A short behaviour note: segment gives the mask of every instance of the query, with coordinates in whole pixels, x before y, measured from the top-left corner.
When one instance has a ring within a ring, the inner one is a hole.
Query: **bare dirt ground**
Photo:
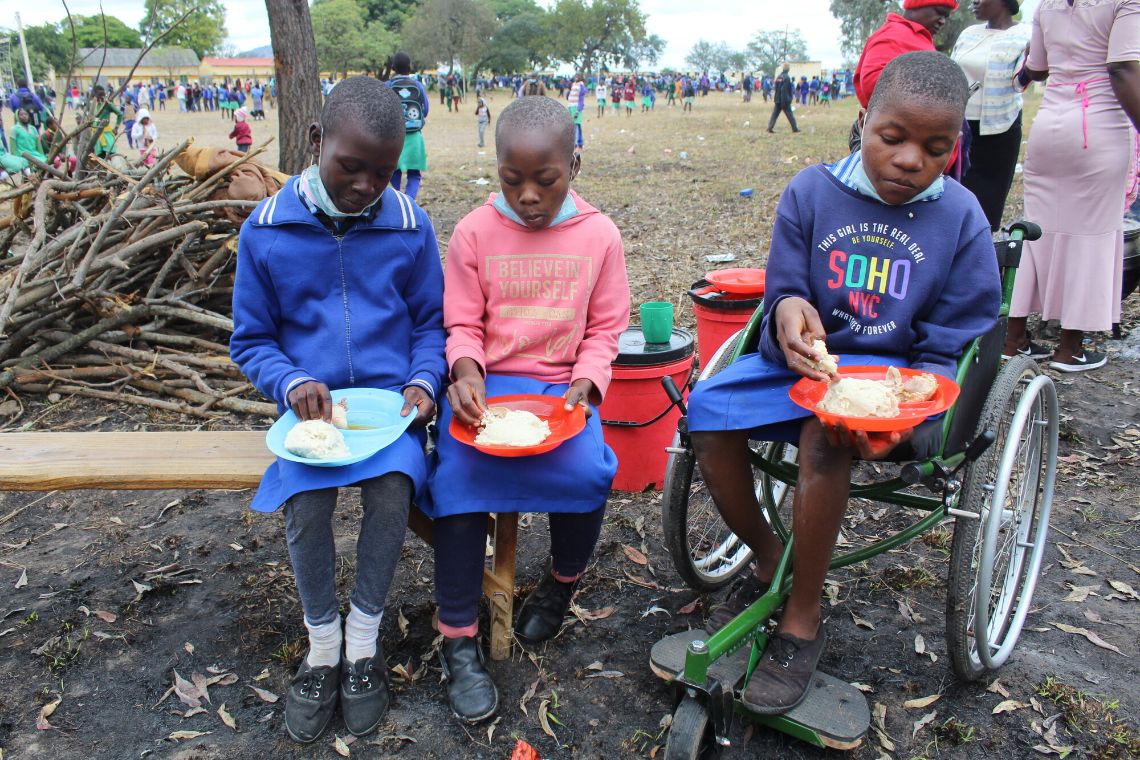
[[[348,737],[339,719],[314,747],[302,748],[288,740],[282,728],[283,694],[306,643],[279,516],[249,513],[250,492],[81,492],[0,494],[0,758],[194,758],[337,757],[336,739]],[[826,602],[831,643],[821,669],[863,687],[885,720],[850,757],[1031,757],[1050,753],[1102,758],[1140,755],[1138,659],[1140,486],[1140,368],[1136,363],[1140,316],[1135,297],[1125,310],[1131,341],[1107,343],[1113,359],[1101,372],[1058,380],[1063,415],[1061,460],[1051,536],[1034,607],[1016,653],[999,674],[969,685],[957,682],[947,663],[943,609],[951,523],[903,548],[835,574],[834,604]],[[502,694],[498,720],[468,729],[450,717],[433,652],[430,549],[409,534],[381,632],[397,699],[380,731],[341,750],[360,757],[506,758],[520,737],[551,758],[655,757],[660,753],[673,695],[648,669],[648,650],[661,636],[700,625],[711,601],[683,587],[662,545],[659,494],[613,493],[598,554],[576,601],[586,614],[536,654],[521,653],[491,667]],[[788,179],[806,164],[843,155],[854,101],[800,110],[802,134],[765,134],[767,107],[714,93],[687,115],[660,103],[653,114],[588,116],[579,192],[614,218],[625,236],[634,303],[664,297],[675,301],[683,327],[694,324],[685,290],[709,268],[705,255],[733,252],[738,266],[763,266],[777,197]],[[454,115],[435,105],[426,134],[431,165],[420,199],[433,217],[443,248],[456,222],[495,186],[493,147],[477,150],[473,104]],[[66,397],[53,402],[28,399],[0,424],[9,430],[195,429],[200,422]],[[821,757],[829,754],[768,730],[737,726],[725,757]],[[201,144],[225,145],[228,128],[217,115],[166,112],[155,113],[164,143],[193,134]],[[520,536],[519,599],[534,585],[546,547],[545,520],[537,515]],[[347,495],[337,521],[342,590],[351,585],[357,515],[355,495]],[[854,542],[882,533],[905,516],[853,507],[843,533]],[[217,678],[199,712],[168,693],[176,675],[188,681]],[[267,420],[219,416],[208,428],[266,427]],[[276,132],[275,111],[252,127],[258,141]],[[942,695],[926,707],[907,708],[904,701]],[[1018,217],[1020,177],[1006,219]],[[501,92],[490,103],[495,115],[509,100]]]

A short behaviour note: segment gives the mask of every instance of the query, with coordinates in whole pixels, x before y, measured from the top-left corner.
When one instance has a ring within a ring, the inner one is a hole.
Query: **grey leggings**
[[[413,483],[403,473],[389,473],[359,483],[364,514],[357,541],[357,576],[350,602],[369,615],[377,615],[382,612],[405,536],[409,509],[413,494]],[[335,581],[336,551],[332,527],[332,518],[337,500],[338,488],[300,492],[285,503],[286,538],[299,594],[306,620],[312,625],[325,624],[335,619],[339,608]]]

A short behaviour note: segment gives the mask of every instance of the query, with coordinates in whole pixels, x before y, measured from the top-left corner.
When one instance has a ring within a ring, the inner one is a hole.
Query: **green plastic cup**
[[[646,302],[640,306],[641,327],[645,341],[649,343],[668,343],[671,338],[674,320],[673,304],[669,302],[659,302]]]

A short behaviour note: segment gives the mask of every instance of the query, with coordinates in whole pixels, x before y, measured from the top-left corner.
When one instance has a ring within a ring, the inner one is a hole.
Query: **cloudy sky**
[[[697,40],[724,41],[732,48],[742,48],[757,31],[788,28],[800,30],[807,42],[810,55],[828,67],[838,66],[842,61],[839,43],[839,24],[830,14],[828,0],[641,0],[641,7],[648,16],[649,30],[669,41],[660,66],[681,67],[688,52]],[[264,0],[225,0],[229,39],[239,51],[255,48],[270,42]],[[104,12],[118,17],[129,25],[137,26],[143,16],[142,3],[137,0],[102,0]],[[21,10],[24,24],[35,24],[60,20],[65,14],[62,4],[49,0]],[[98,13],[99,3],[95,0],[75,0],[69,4],[73,13],[88,15]],[[1025,0],[1022,13],[1028,18],[1039,0]],[[15,19],[0,17],[0,26],[15,26]]]

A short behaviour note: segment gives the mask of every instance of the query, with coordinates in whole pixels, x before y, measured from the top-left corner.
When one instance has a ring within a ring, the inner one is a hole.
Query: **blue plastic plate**
[[[369,427],[362,430],[341,430],[351,455],[337,459],[310,459],[298,456],[287,451],[284,446],[285,437],[299,419],[292,410],[287,410],[271,427],[265,436],[268,449],[282,459],[317,467],[337,467],[350,465],[365,460],[392,443],[409,427],[416,417],[415,410],[406,417],[399,416],[405,400],[401,394],[389,390],[368,388],[351,388],[331,391],[333,404],[348,398],[348,421],[350,426],[359,425]]]

